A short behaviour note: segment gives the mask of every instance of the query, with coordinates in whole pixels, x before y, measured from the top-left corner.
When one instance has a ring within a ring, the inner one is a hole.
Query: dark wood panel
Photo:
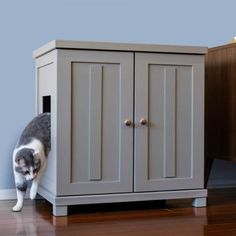
[[[232,157],[236,157],[236,146],[234,141],[236,141],[236,71],[236,47],[231,47],[227,48],[224,48],[217,50],[210,51],[206,58],[206,130],[206,138],[207,144],[206,148],[208,155],[214,155],[226,157],[227,156]]]
[[[207,165],[212,162],[208,160],[216,158],[225,160],[236,161],[236,44],[223,45],[225,46],[209,49],[208,55],[206,55],[205,72],[205,149],[207,161]],[[206,169],[210,167],[206,165]]]

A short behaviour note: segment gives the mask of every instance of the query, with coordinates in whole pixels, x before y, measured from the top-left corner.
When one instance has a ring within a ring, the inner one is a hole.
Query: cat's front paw
[[[30,195],[30,199],[33,200],[35,199],[37,192],[36,190],[32,190],[31,188]]]
[[[23,206],[23,205],[16,204],[12,209],[13,212],[18,212],[22,210]]]

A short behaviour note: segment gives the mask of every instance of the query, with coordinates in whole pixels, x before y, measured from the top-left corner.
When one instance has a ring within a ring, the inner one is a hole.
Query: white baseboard
[[[16,198],[16,190],[14,189],[2,189],[4,190],[0,190],[0,200],[15,200]]]
[[[0,189],[0,200],[16,200],[16,190],[14,189]],[[29,199],[29,193],[28,190],[26,193],[26,197],[24,198]]]

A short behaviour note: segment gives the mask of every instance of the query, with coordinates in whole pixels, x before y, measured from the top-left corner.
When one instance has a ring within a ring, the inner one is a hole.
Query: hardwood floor
[[[209,190],[208,208],[191,208],[191,200],[175,200],[167,201],[166,206],[160,207],[159,202],[152,202],[145,205],[139,203],[137,204],[101,205],[97,207],[71,207],[69,217],[55,217],[51,215],[51,205],[47,202],[43,200],[32,201],[26,200],[24,208],[21,213],[15,213],[11,212],[11,208],[15,201],[0,201],[0,236],[21,235],[37,236],[40,235],[63,235],[67,236],[76,235],[81,236],[86,235],[107,236],[120,235],[139,236],[144,235],[149,236],[156,235],[167,236],[169,235],[174,236],[211,235],[217,236],[222,235],[227,236],[236,235],[236,189],[223,189],[219,190]]]

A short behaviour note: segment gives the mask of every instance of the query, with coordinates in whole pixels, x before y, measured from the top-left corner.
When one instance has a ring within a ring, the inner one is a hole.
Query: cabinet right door
[[[134,150],[134,191],[138,192],[191,189],[203,188],[204,168],[204,59],[202,55],[167,54],[145,53],[135,53],[135,122],[134,137],[135,141]]]

